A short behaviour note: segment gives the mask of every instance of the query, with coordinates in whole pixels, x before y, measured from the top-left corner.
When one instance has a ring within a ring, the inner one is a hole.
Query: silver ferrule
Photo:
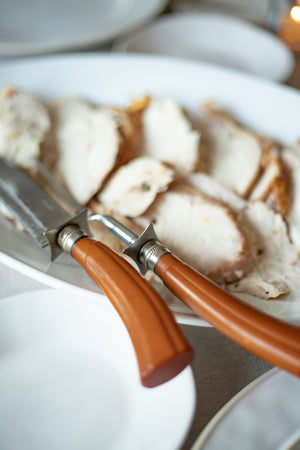
[[[149,270],[154,270],[155,267],[159,259],[165,254],[172,252],[167,247],[160,242],[154,230],[153,224],[149,224],[148,226],[140,236],[137,236],[136,240],[124,250],[124,253],[134,260],[138,267],[140,271],[143,275]],[[133,233],[128,238],[135,237]]]
[[[139,256],[142,263],[146,266],[148,270],[150,270],[154,271],[156,265],[160,258],[167,253],[171,253],[171,250],[160,242],[155,240],[150,240],[141,248]]]
[[[72,249],[74,245],[77,241],[83,237],[86,237],[87,235],[78,225],[74,224],[70,224],[63,228],[58,235],[57,240],[59,247],[61,247],[66,253],[71,254]]]

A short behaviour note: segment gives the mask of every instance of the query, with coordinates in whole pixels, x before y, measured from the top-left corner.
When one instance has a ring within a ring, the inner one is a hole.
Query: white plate
[[[281,371],[274,369],[256,380],[249,385],[233,398],[212,420],[204,430],[192,448],[192,450],[252,450],[256,449],[271,450],[300,450],[300,379]]]
[[[196,112],[201,102],[209,98],[217,99],[223,107],[231,111],[239,120],[255,130],[287,144],[293,144],[300,136],[299,128],[300,94],[295,90],[239,73],[203,64],[163,57],[109,54],[93,55],[84,55],[65,55],[43,58],[36,58],[2,64],[0,68],[0,86],[13,85],[21,89],[27,89],[47,98],[53,98],[63,96],[79,96],[105,103],[119,105],[127,105],[129,100],[146,93],[159,96],[171,95],[181,104],[192,112]],[[24,233],[18,232],[5,222],[0,220],[0,261],[50,286],[74,292],[85,290],[99,293],[99,290],[80,267],[70,258],[65,255],[50,264],[46,253],[36,245],[32,239]],[[296,291],[283,300],[267,301],[245,297],[246,301],[253,302],[258,308],[284,320],[296,323],[300,323],[300,292]],[[179,322],[201,325],[208,325],[178,301],[169,304]]]
[[[173,11],[180,12],[191,13],[208,12],[223,13],[240,18],[258,23],[264,26],[265,25],[271,2],[268,0],[250,0],[252,1],[244,0],[171,0],[171,7]]]
[[[279,39],[270,33],[250,23],[224,15],[216,14],[180,14],[163,16],[149,26],[118,41],[113,48],[117,51],[140,53],[149,53],[169,55],[194,59],[200,61],[207,62],[251,73],[271,80],[280,81],[286,80],[292,72],[295,62],[293,54]]]
[[[46,1],[26,0],[26,5],[21,1],[5,1],[5,13],[0,14],[0,55],[12,56],[87,47],[87,46],[98,45],[132,30],[140,26],[160,13],[165,7],[167,0],[149,0],[145,2],[141,0],[88,0],[84,1],[74,0],[58,0]]]
[[[96,299],[89,295],[76,296],[53,290],[42,290],[7,298],[0,301],[0,327],[1,331],[0,352],[0,450],[95,450],[105,449],[122,450],[159,449],[163,450],[179,448],[185,438],[193,416],[195,404],[195,389],[191,368],[187,368],[174,379],[154,389],[146,389],[140,384],[135,357],[128,334],[117,314],[104,297]]]

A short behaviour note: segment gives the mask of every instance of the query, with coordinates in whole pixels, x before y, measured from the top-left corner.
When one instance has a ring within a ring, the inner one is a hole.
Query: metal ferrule
[[[57,240],[59,247],[61,247],[66,253],[71,254],[72,249],[75,243],[80,239],[87,236],[87,235],[78,225],[74,224],[70,224],[63,228],[58,235]]]
[[[150,270],[154,271],[156,265],[160,258],[167,253],[171,253],[171,250],[169,249],[164,245],[160,242],[155,240],[151,240],[146,243],[141,249],[139,255],[139,257],[142,263],[146,266],[148,270]]]
[[[149,224],[145,230],[135,241],[135,242],[125,249],[124,252],[126,254],[134,260],[138,267],[141,273],[144,274],[149,270],[154,270],[155,267],[159,259],[165,254],[172,251],[160,242],[155,232],[152,224]]]

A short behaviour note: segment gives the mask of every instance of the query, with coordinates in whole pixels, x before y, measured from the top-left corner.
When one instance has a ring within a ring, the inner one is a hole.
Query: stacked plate
[[[87,0],[83,2],[78,0],[55,0],[44,2],[37,2],[33,0],[26,0],[26,8],[22,2],[12,2],[6,1],[3,12],[0,16],[0,56],[16,56],[66,50],[82,49],[93,46],[98,46],[141,26],[158,15],[167,4],[167,0],[153,0],[145,2],[141,0],[109,0]]]
[[[147,27],[116,42],[113,48],[115,51],[133,53],[147,53],[169,55],[186,58],[230,68],[250,73],[258,76],[276,81],[283,81],[288,78],[294,67],[294,57],[289,49],[276,37],[269,32],[255,25],[239,19],[225,15],[210,13],[176,14],[163,16]]]

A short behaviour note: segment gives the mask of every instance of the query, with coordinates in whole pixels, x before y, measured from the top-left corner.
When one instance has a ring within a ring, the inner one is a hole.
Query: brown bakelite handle
[[[290,372],[295,375],[300,376],[300,329],[267,315],[248,305],[222,289],[217,285],[184,263],[172,254],[166,254],[157,261],[155,272],[175,295],[200,316],[225,335],[248,350],[272,364]]]
[[[171,312],[163,300],[147,281],[143,279],[130,264],[103,244],[87,237],[84,237],[75,243],[72,249],[72,256],[85,270],[107,296],[121,317],[130,335],[137,357],[142,384],[147,387],[155,387],[174,377],[190,363],[193,357],[193,351],[173,317]]]

